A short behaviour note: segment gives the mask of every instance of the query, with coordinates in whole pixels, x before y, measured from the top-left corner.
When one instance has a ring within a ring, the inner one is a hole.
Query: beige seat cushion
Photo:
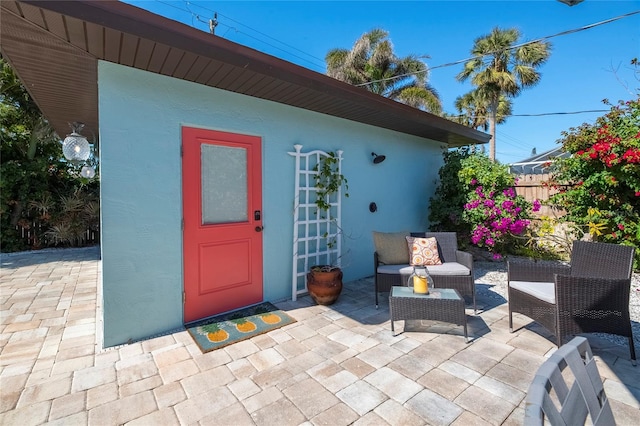
[[[425,267],[431,276],[466,276],[470,275],[470,269],[456,262],[446,262],[440,265],[430,265]],[[377,273],[382,274],[394,274],[409,275],[413,273],[414,267],[407,264],[396,264],[386,265],[387,264],[378,266]]]
[[[467,276],[471,273],[470,269],[463,265],[459,263],[455,262],[445,262],[439,265],[428,265],[427,269],[430,275],[435,276]]]
[[[407,231],[405,232],[385,233],[373,231],[373,238],[375,250],[378,254],[379,261],[385,264],[409,264],[409,252],[406,237],[411,233]]]
[[[554,304],[556,303],[555,294],[555,283],[551,282],[540,282],[518,281],[511,281],[507,284],[513,288],[549,303]]]
[[[414,271],[414,267],[407,264],[394,264],[388,265],[380,265],[377,269],[377,273],[382,274],[388,274],[395,275],[399,274],[404,275],[411,275]]]

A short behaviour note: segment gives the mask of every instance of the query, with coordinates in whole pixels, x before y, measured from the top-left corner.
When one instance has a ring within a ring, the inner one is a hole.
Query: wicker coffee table
[[[465,339],[468,343],[466,316],[465,309],[465,302],[456,289],[437,288],[431,289],[429,294],[416,294],[411,287],[393,286],[390,293],[389,299],[391,326],[391,330],[394,335],[394,321],[401,320],[432,320],[445,322],[463,326]]]

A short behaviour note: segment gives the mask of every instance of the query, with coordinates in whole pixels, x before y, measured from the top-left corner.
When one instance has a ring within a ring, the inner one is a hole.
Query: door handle
[[[256,232],[260,232],[265,228],[261,226],[260,226],[256,226],[255,229]]]

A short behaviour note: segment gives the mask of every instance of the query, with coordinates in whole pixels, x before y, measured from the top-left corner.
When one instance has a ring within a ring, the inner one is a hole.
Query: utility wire
[[[267,38],[272,40],[289,48],[301,53],[315,60],[322,62],[322,66],[324,66],[324,59],[319,58],[291,45],[277,39],[265,33],[248,26],[230,17],[206,7],[195,3],[191,3],[189,0],[184,0],[186,5],[192,5],[207,11],[211,13],[217,13],[219,17],[223,17],[260,35]],[[273,47],[276,47],[254,37],[251,37],[258,41],[260,41]],[[237,31],[243,34],[249,35],[241,31]],[[298,56],[293,55],[299,59],[303,59]],[[305,61],[312,63],[308,60],[304,59]],[[286,52],[284,49],[279,49],[281,50]]]
[[[158,0],[155,1],[162,4],[163,4],[184,12],[191,13],[189,10],[183,9],[172,4],[164,1]]]
[[[518,153],[519,152],[530,150],[535,147],[535,142],[530,140],[526,142],[509,134],[505,132],[501,129],[499,132],[500,138],[500,145],[504,144],[516,149]]]
[[[608,19],[581,27],[565,31],[518,44],[510,47],[508,51],[531,44],[557,37],[579,32],[616,21],[639,13],[640,10],[631,12]],[[187,8],[192,5],[225,18],[274,41],[303,54],[311,58],[322,62],[324,60],[308,53],[291,45],[281,41],[262,32],[246,25],[232,18],[196,3],[192,3],[187,0],[183,0]],[[478,58],[492,54],[492,52],[483,55],[479,55],[447,63],[429,67],[428,71],[435,69],[448,67],[456,65]],[[383,79],[376,80],[356,85],[358,87],[365,86],[376,83],[405,77],[417,74],[425,71],[417,71]],[[202,23],[208,24],[208,21],[202,21],[199,16],[189,9],[183,9],[172,4],[161,0],[155,0],[158,2],[193,15]],[[261,42],[278,49],[286,53],[290,53],[283,49],[265,42],[242,31],[236,30],[236,32],[246,35],[255,40]],[[296,55],[293,56],[318,66],[324,66],[324,63],[320,65]],[[235,28],[228,25],[222,24],[232,29]]]
[[[248,33],[226,24],[218,22],[218,25],[224,26],[228,28],[223,35],[226,35],[232,28],[237,33],[242,34],[250,38],[287,54],[291,56],[306,62],[318,68],[322,68],[325,66],[317,63],[313,62],[308,59],[292,53],[280,47],[260,39]],[[303,51],[256,30],[218,12],[218,15],[245,27],[263,36],[273,40],[289,48],[300,52],[314,59],[322,61],[322,60]],[[209,26],[209,20],[204,20],[197,14],[189,9],[184,9],[162,0],[154,0],[157,2],[192,15],[192,27],[195,28],[194,19]],[[184,0],[186,8],[190,5],[199,7],[212,13],[216,13],[216,12],[203,6]]]
[[[304,58],[300,56],[287,51],[279,47],[274,45],[275,44],[268,43],[253,36],[247,33],[242,31],[236,30],[236,32],[243,34],[248,37],[267,45],[274,48],[286,53],[293,57],[297,58],[304,61],[317,66],[317,64],[315,64],[307,59]],[[219,13],[218,16],[224,16]]]
[[[210,22],[201,20],[199,16],[189,9],[190,5],[194,6],[225,18],[258,34],[303,54],[315,60],[322,62],[322,65],[311,61],[298,55],[293,54],[282,48],[266,42],[245,32],[241,31],[234,27],[224,24],[220,24],[229,27],[225,34],[233,28],[238,33],[245,35],[257,41],[289,54],[294,57],[304,61],[317,67],[324,67],[324,60],[308,53],[291,45],[272,37],[265,33],[248,26],[230,17],[215,11],[209,8],[187,0],[183,0],[187,9],[183,9],[165,1],[159,0],[155,0],[158,2],[190,14],[196,18],[200,22],[207,24]],[[602,25],[607,24],[640,13],[640,10],[621,15],[602,21],[543,37],[512,46],[507,50],[512,50],[521,47],[553,38],[583,31]],[[428,68],[427,72],[436,69],[448,67],[461,64],[470,60],[480,58],[492,54],[492,52],[482,55],[473,56],[468,58],[434,66]],[[356,85],[356,87],[362,87],[381,82],[412,76],[425,71],[415,71],[392,77],[372,81]]]
[[[203,20],[200,16],[189,9],[189,6],[194,6],[225,18],[254,32],[314,59],[322,61],[322,59],[307,53],[302,50],[281,41],[264,33],[246,25],[232,18],[196,3],[192,3],[187,0],[183,0],[187,9],[184,9],[168,2],[160,0],[156,0],[157,2],[192,15],[192,23],[194,18],[200,22],[209,25],[209,20]],[[640,10],[627,13],[619,16],[595,23],[543,37],[516,45],[510,47],[509,50],[514,49],[538,42],[561,36],[579,32],[616,21],[639,13]],[[220,23],[221,26],[229,27],[225,33],[233,29],[237,32],[288,54],[299,59],[317,66],[320,66],[312,62],[307,59],[260,39],[227,24]],[[515,114],[504,116],[507,117],[532,117],[558,115],[569,115],[576,114],[605,112],[609,110],[586,110],[584,111],[562,112],[556,112],[532,114]],[[482,57],[487,55],[476,56],[430,67],[428,71],[435,69],[453,66],[477,58]],[[425,71],[418,71],[356,85],[358,87],[413,75]],[[472,116],[471,118],[490,118],[486,116]],[[459,116],[464,114],[450,114],[453,116]]]
[[[500,136],[501,146],[504,142],[504,144],[510,146],[519,150],[525,149],[529,149],[529,143],[531,142],[526,143],[513,137],[502,131],[500,131]]]
[[[574,29],[563,31],[559,33],[511,46],[507,50],[511,50],[531,44],[547,40],[553,38],[579,32],[616,21],[636,14],[640,13],[640,10],[631,12],[612,18],[592,24]],[[429,68],[428,71],[435,69],[448,67],[467,62],[471,60],[481,58],[492,54],[496,52],[490,52],[486,54],[473,56],[468,58],[434,66]],[[367,86],[372,84],[397,79],[413,75],[420,72],[410,72],[396,76],[372,81],[356,85],[358,87]]]
[[[588,113],[594,113],[607,112],[611,110],[600,109],[602,110],[588,110],[565,112],[554,112],[544,113],[522,114],[515,114],[505,115],[502,117],[537,117],[541,116],[562,115],[570,115]],[[450,114],[455,117],[461,116],[465,118],[478,118],[487,119],[491,116],[468,116],[461,113],[455,114]]]

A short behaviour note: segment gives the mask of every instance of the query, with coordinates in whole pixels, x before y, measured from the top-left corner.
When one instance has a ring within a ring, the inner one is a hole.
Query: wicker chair
[[[443,263],[456,263],[465,267],[459,275],[441,274],[431,266],[427,268],[433,280],[434,288],[449,288],[458,290],[459,294],[471,300],[476,314],[475,282],[474,278],[473,257],[470,253],[458,250],[456,232],[427,232],[417,233],[413,232],[410,236],[428,238],[433,237],[437,239],[439,256]],[[393,286],[406,286],[408,279],[412,273],[412,269],[408,264],[401,268],[396,268],[399,273],[389,273],[380,260],[377,252],[374,252],[375,290],[375,303],[378,308],[378,292],[389,292]]]
[[[513,331],[513,312],[520,313],[536,321],[555,336],[557,347],[561,346],[564,338],[576,334],[598,332],[614,334],[628,338],[632,364],[636,365],[636,358],[629,312],[631,277],[634,252],[634,248],[613,244],[576,241],[573,245],[570,266],[566,265],[531,262],[508,262],[508,292],[509,330]]]

